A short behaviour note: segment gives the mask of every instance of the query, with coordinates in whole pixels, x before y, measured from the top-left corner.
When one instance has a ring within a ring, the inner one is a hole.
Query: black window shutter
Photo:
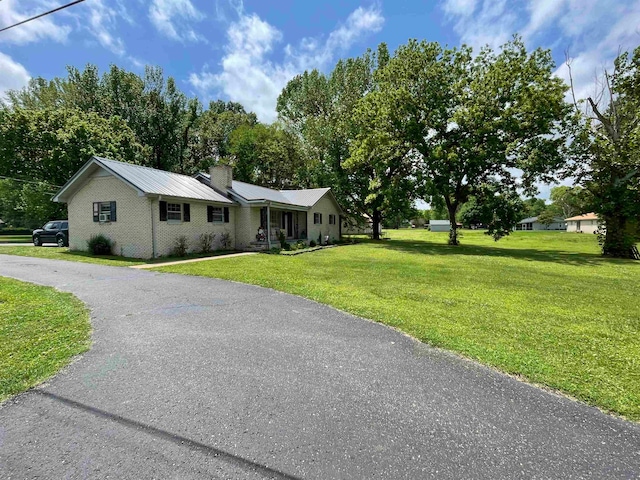
[[[190,222],[190,205],[189,203],[185,203],[184,205],[183,203],[183,221],[186,222]]]
[[[117,220],[116,211],[116,203],[115,201],[111,201],[110,204],[111,222],[115,222]]]
[[[99,222],[99,204],[98,202],[94,202],[93,205],[93,222]]]
[[[213,222],[213,208],[211,205],[207,205],[207,222]]]
[[[318,223],[322,224],[322,213],[320,213],[319,216],[320,222]]]
[[[160,217],[160,221],[167,221],[167,202],[163,201],[159,201]]]
[[[228,207],[224,207],[224,223],[229,223],[229,209]]]

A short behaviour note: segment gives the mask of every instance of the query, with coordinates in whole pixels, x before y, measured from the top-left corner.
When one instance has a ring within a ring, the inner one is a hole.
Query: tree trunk
[[[448,244],[451,245],[459,245],[457,230],[456,214],[457,212],[457,203],[452,203],[448,197],[445,197],[445,202],[447,207],[449,218],[450,224],[450,228]]]
[[[380,232],[381,216],[381,212],[377,209],[373,211],[373,239],[376,240],[380,240]]]
[[[623,258],[640,259],[637,248],[635,246],[635,225],[627,219],[624,215],[618,214],[604,216],[606,231],[600,238],[603,255],[618,258]]]

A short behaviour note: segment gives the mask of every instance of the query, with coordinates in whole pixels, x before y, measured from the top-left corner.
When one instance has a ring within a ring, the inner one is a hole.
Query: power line
[[[41,181],[33,181],[25,180],[13,177],[4,176],[0,175],[0,179],[3,179],[15,181],[27,183],[39,184],[43,184],[54,187],[58,188],[62,188],[63,187],[57,185],[51,184],[47,182]]]
[[[86,0],[76,0],[72,2],[35,16],[22,21],[4,28],[0,29],[0,32],[2,32],[9,29],[26,23],[37,19],[56,12],[85,1]]]

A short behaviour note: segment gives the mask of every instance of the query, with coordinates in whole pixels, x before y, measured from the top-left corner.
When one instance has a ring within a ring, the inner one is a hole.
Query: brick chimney
[[[232,188],[232,179],[233,181],[232,167],[227,165],[219,165],[217,166],[210,167],[210,183],[212,187],[226,194],[227,189]]]

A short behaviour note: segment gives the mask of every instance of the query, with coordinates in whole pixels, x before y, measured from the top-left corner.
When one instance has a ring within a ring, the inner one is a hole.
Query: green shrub
[[[310,247],[314,247],[316,246],[316,242],[313,240],[311,240],[309,244]]]
[[[296,243],[297,248],[299,249],[303,249],[307,247],[307,246],[306,242],[302,241],[303,240],[298,240]]]
[[[281,250],[281,248],[279,247],[272,247],[269,251],[270,254],[280,254]]]
[[[285,245],[287,244],[286,239],[286,237],[284,232],[281,228],[278,233],[278,239],[280,243],[280,245],[282,249],[286,249]]]
[[[87,242],[88,248],[91,253],[95,255],[110,255],[112,252],[113,242],[107,237],[102,234],[98,234],[90,237],[90,238]]]
[[[286,242],[285,241],[282,247],[285,251],[290,251],[292,249],[290,244]]]
[[[200,248],[202,253],[208,253],[212,251],[213,247],[213,243],[216,237],[216,233],[211,232],[207,233],[202,233],[199,238],[200,244]]]
[[[186,256],[188,250],[189,244],[188,240],[186,236],[183,235],[178,237],[175,241],[173,250],[171,255],[178,257],[182,257]]]
[[[319,233],[317,244],[318,245],[322,245],[322,235],[323,234]]]
[[[231,249],[231,237],[230,233],[226,232],[220,234],[220,247],[225,250]]]

